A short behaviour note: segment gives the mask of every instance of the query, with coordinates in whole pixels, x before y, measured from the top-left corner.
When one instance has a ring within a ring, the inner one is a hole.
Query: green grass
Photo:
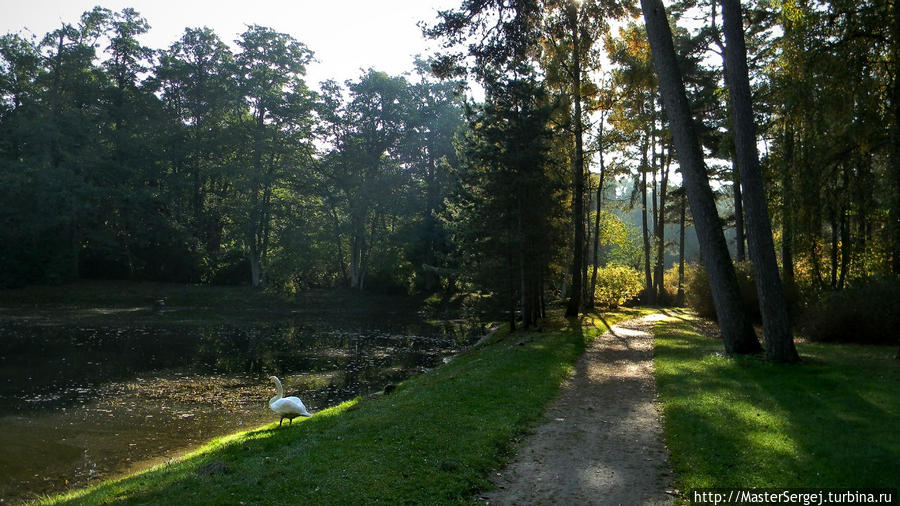
[[[402,383],[393,394],[372,399],[351,401],[321,412],[295,426],[278,428],[276,424],[222,438],[173,463],[65,496],[47,498],[44,503],[75,502],[94,504],[116,501],[145,504],[235,503],[262,504],[355,504],[363,502],[406,503],[455,503],[471,501],[475,493],[489,486],[487,473],[505,463],[514,442],[541,414],[590,340],[615,321],[640,314],[633,311],[586,318],[581,322],[558,319],[548,322],[542,331],[509,333],[498,332],[490,343],[465,353],[446,365]],[[225,472],[202,474],[197,471],[214,462],[225,463]]]
[[[724,358],[721,342],[701,335],[691,329],[690,315],[681,314],[656,326],[655,371],[663,411],[665,434],[680,491],[706,487],[896,487],[900,462],[900,362],[894,359],[895,347],[812,344],[797,345],[804,363],[797,365],[772,364],[755,357]]]

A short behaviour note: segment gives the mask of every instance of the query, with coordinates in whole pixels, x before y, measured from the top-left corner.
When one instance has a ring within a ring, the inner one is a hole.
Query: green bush
[[[685,305],[685,300],[679,301],[677,297],[678,293],[678,274],[679,266],[676,264],[665,271],[663,282],[665,292],[672,298],[671,305]],[[684,278],[682,288],[687,293],[689,280],[696,275],[696,271],[702,268],[694,263],[686,263],[684,269]]]
[[[825,342],[841,342],[867,344],[881,344],[890,345],[897,344],[900,326],[900,278],[888,278],[852,286],[844,290],[825,293],[818,301],[811,304],[801,316],[799,328],[811,340]]]
[[[689,269],[686,265],[684,285],[687,305],[700,315],[707,318],[716,319],[716,314],[706,271],[703,266],[692,264]],[[755,321],[761,321],[754,279],[751,266],[749,262],[735,264],[735,270],[741,295],[746,313]]]
[[[635,298],[641,291],[643,287],[640,271],[623,265],[612,264],[598,269],[597,276],[597,282],[595,290],[595,303],[600,307],[615,308]]]

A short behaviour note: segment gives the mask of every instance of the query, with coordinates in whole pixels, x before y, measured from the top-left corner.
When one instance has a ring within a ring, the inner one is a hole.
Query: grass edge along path
[[[655,325],[654,371],[660,396],[665,438],[670,451],[678,489],[685,493],[701,487],[897,487],[897,471],[900,467],[900,362],[894,361],[895,347],[809,343],[797,344],[803,363],[792,365],[769,363],[758,357],[724,357],[720,340],[704,336],[693,328],[694,315],[666,310],[674,316]]]
[[[588,315],[578,320],[549,319],[542,330],[511,333],[501,329],[485,345],[465,352],[449,363],[400,384],[392,394],[368,400],[356,399],[320,412],[294,426],[278,428],[277,423],[219,438],[182,458],[124,478],[106,481],[93,487],[43,499],[46,504],[66,503],[100,504],[112,502],[151,504],[223,503],[274,504],[345,504],[366,502],[407,503],[457,503],[471,501],[479,490],[491,487],[486,475],[509,460],[515,439],[533,423],[556,394],[589,342],[617,321],[641,315],[645,310]]]

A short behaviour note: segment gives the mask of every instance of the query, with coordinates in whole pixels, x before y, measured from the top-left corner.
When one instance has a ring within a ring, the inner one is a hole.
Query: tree
[[[225,236],[227,212],[226,205],[235,189],[230,173],[237,137],[235,119],[240,116],[242,102],[234,57],[227,45],[209,28],[196,29],[188,28],[179,40],[172,44],[168,50],[160,52],[159,61],[153,80],[162,97],[169,122],[158,141],[167,145],[166,156],[172,175],[168,180],[173,194],[169,204],[188,219],[188,228],[201,255],[214,260],[209,264],[218,265]],[[203,272],[202,277],[208,280],[216,275],[211,272]]]
[[[607,44],[610,54],[610,59],[616,66],[613,72],[613,83],[616,87],[617,99],[611,119],[612,124],[619,132],[621,146],[638,163],[632,196],[632,205],[639,197],[641,212],[641,234],[643,241],[643,264],[644,280],[643,301],[648,304],[656,303],[658,283],[654,282],[654,258],[658,253],[657,242],[662,243],[661,217],[657,200],[657,169],[666,169],[665,163],[660,164],[663,139],[667,134],[657,124],[661,122],[660,115],[658,85],[654,72],[645,30],[634,22],[621,29],[618,38],[608,38]],[[633,152],[629,147],[637,147],[637,153]],[[666,200],[660,191],[661,202]],[[648,174],[652,174],[652,179],[648,180]]]
[[[745,203],[749,242],[765,336],[767,357],[771,360],[781,362],[795,362],[799,360],[793,341],[782,284],[779,277],[766,201],[765,189],[759,164],[743,33],[742,11],[739,0],[722,0],[724,16],[724,31],[726,39],[725,53],[734,124],[734,139]]]
[[[345,226],[349,240],[349,280],[351,288],[362,290],[365,286],[374,241],[384,240],[384,218],[398,214],[394,206],[403,201],[400,196],[410,183],[409,173],[401,170],[401,150],[412,105],[409,85],[403,77],[389,75],[371,69],[357,81],[347,83],[350,100],[343,105],[342,91],[334,84],[327,87],[327,100],[335,112],[326,116],[328,123],[323,131],[325,138],[333,147],[322,168],[340,197],[347,221]]]
[[[439,218],[444,212],[445,200],[450,190],[451,180],[448,168],[457,163],[456,149],[454,139],[464,126],[464,115],[461,91],[464,82],[453,80],[440,81],[435,79],[429,62],[417,60],[419,81],[409,87],[411,104],[401,151],[402,162],[408,165],[413,177],[415,190],[412,194],[419,207],[420,216],[413,219],[416,228],[414,244],[409,254],[417,273],[417,280],[424,291],[432,292],[438,287],[439,273],[447,268],[446,257],[450,252],[446,229]]]
[[[471,111],[469,131],[462,142],[460,167],[455,171],[459,185],[448,206],[449,224],[461,268],[466,278],[498,295],[507,311],[511,328],[516,329],[516,308],[520,309],[523,328],[529,328],[544,316],[544,284],[558,254],[564,235],[564,183],[556,169],[561,160],[555,159],[549,122],[553,109],[547,95],[532,78],[507,83],[485,105]]]
[[[573,138],[574,151],[572,156],[573,174],[572,226],[573,232],[573,259],[571,269],[571,291],[566,311],[566,316],[576,316],[586,301],[582,299],[583,288],[586,288],[586,262],[584,186],[586,164],[589,160],[584,147],[584,135],[590,128],[590,123],[585,121],[587,111],[585,105],[591,98],[596,88],[590,81],[591,72],[599,71],[601,59],[597,45],[609,28],[608,18],[621,16],[626,9],[621,3],[590,0],[583,3],[570,0],[557,1],[546,1],[545,38],[544,44],[547,54],[543,62],[548,74],[547,81],[556,86],[567,96],[570,108],[569,130]]]
[[[709,278],[712,293],[727,353],[741,354],[758,352],[760,347],[748,318],[743,309],[734,270],[720,226],[718,214],[704,165],[703,156],[693,123],[690,107],[685,92],[675,53],[672,37],[665,10],[660,0],[641,0],[642,8],[653,58],[659,79],[660,91],[669,122],[688,197],[703,258]]]
[[[312,60],[312,52],[292,37],[269,28],[253,25],[244,32],[238,44],[242,50],[235,59],[241,75],[239,85],[249,110],[243,118],[245,167],[240,193],[240,219],[244,228],[243,239],[251,269],[251,285],[257,287],[262,281],[262,265],[270,246],[271,225],[277,196],[276,190],[290,170],[298,170],[310,154],[312,96],[303,80],[306,65]]]

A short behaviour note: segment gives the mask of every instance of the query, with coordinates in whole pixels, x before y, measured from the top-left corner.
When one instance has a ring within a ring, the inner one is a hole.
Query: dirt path
[[[508,467],[499,471],[492,480],[498,487],[481,497],[489,504],[671,505],[675,499],[665,492],[672,489],[672,475],[668,462],[668,451],[662,441],[661,423],[655,402],[656,388],[652,373],[652,337],[648,332],[659,315],[622,322],[594,341],[579,361],[574,374],[545,414],[545,421],[526,439]]]

